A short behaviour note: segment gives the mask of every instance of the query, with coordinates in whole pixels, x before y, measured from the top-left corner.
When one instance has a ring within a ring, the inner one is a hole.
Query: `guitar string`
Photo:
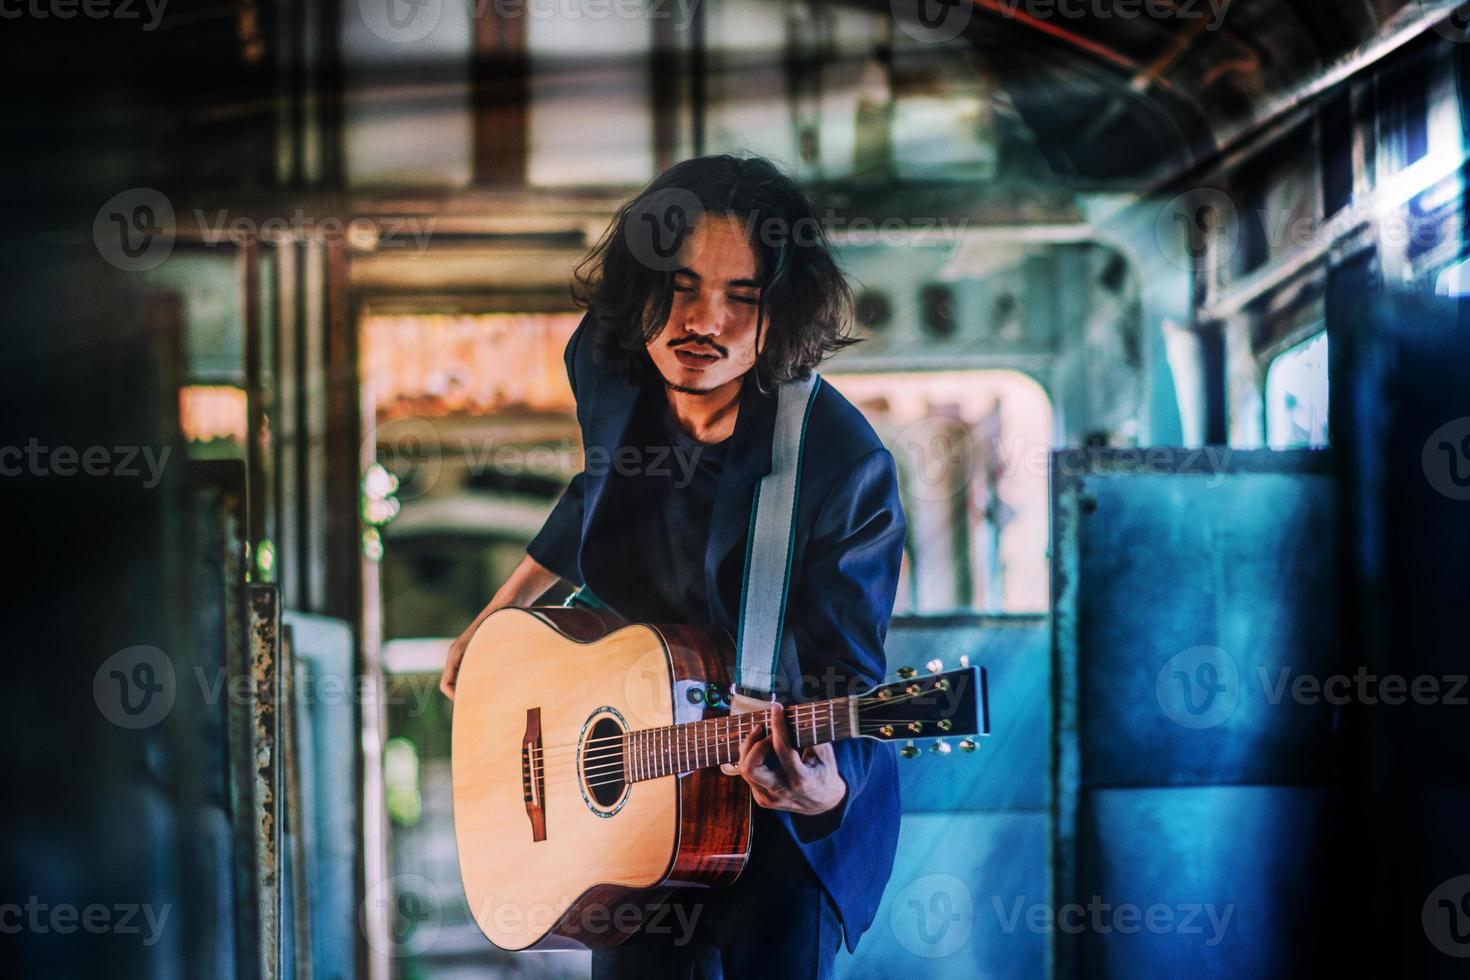
[[[659,761],[681,765],[685,759],[701,760],[724,748],[738,746],[727,726],[722,733],[717,723],[737,719],[735,733],[742,742],[746,736],[743,719],[769,718],[770,711],[702,720],[699,739],[669,737],[675,732],[692,730],[682,725],[638,730],[643,735],[642,744],[634,746],[629,733],[600,737],[586,743],[619,741],[619,745],[602,747],[577,759],[576,755],[547,761],[546,753],[573,746],[535,747],[529,754],[532,760],[531,772],[544,779],[549,765],[568,766],[579,777],[622,768],[631,761],[635,769],[643,767],[638,763],[649,764],[651,770],[660,770]],[[815,730],[822,726],[824,708],[828,730],[835,730],[837,701],[824,701],[791,707],[793,728],[797,729],[797,747],[801,749],[799,728],[805,726]],[[877,719],[859,723],[869,726],[856,734],[862,735],[880,733],[883,725],[922,722],[931,719]],[[893,705],[929,692],[920,691],[893,698],[868,698],[858,699]],[[800,718],[801,709],[811,705],[808,718]],[[562,776],[566,772],[558,771],[555,775]]]
[[[611,767],[615,771],[624,771],[624,774],[608,779],[590,780],[586,782],[587,787],[592,789],[622,784],[628,785],[632,783],[679,774],[693,770],[681,770],[666,772],[662,772],[652,776],[641,776],[632,780],[627,779],[621,762]],[[703,766],[699,768],[708,768],[721,763],[712,763],[711,766]],[[556,774],[563,778],[568,774]]]
[[[793,728],[798,722],[803,725],[809,725],[812,719],[795,717],[805,708],[812,707],[816,719],[820,721],[820,716],[815,713],[825,709],[830,719],[840,707],[836,701],[822,701],[820,702],[809,702],[787,707],[787,711],[793,714]],[[866,697],[855,699],[861,702],[882,703],[888,705],[895,705],[931,692],[922,691],[888,698]],[[691,723],[697,725],[725,721],[729,719],[769,717],[770,711],[762,711],[723,716],[712,719],[704,719]],[[675,731],[685,727],[682,725],[674,725],[635,730],[639,733],[659,733]],[[587,740],[581,745],[587,745],[626,738],[629,733],[624,732],[617,735],[607,736]],[[551,747],[541,747],[544,749],[576,748],[566,743]]]
[[[618,753],[625,751],[632,736],[640,736],[644,744],[637,747],[687,754],[691,751],[704,748],[713,743],[722,744],[732,740],[730,736],[738,734],[741,741],[749,735],[745,730],[745,719],[758,723],[751,728],[765,726],[770,712],[754,712],[702,720],[691,724],[644,729],[586,740],[583,746],[616,741],[618,746],[599,746],[594,752],[612,751]],[[792,728],[834,730],[838,707],[831,702],[818,702],[805,718],[793,710]],[[577,745],[532,747],[529,754],[532,759],[543,758],[549,753],[576,750]],[[701,736],[694,740],[674,734],[681,731],[695,731]],[[731,731],[728,724],[735,720],[735,730]],[[585,758],[596,758],[589,752]]]
[[[684,760],[714,758],[716,753],[726,749],[737,750],[744,737],[733,738],[728,730],[723,738],[719,731],[712,729],[704,733],[705,737],[695,741],[686,740],[665,745],[653,745],[604,747],[595,754],[585,754],[580,761],[595,763],[591,765],[580,764],[575,755],[556,758],[548,762],[544,756],[531,767],[531,771],[542,776],[548,775],[548,766],[555,765],[558,770],[551,775],[566,776],[568,767],[573,775],[588,775],[611,769],[622,769],[631,760],[634,764],[647,762],[652,770],[660,760],[681,764]],[[630,750],[654,748],[654,752],[635,752]],[[798,748],[806,748],[811,746],[801,745],[798,737]]]
[[[665,745],[621,746],[605,747],[594,753],[585,754],[580,761],[574,755],[562,756],[560,752],[553,760],[546,760],[544,754],[532,767],[533,772],[544,776],[553,764],[559,771],[554,775],[562,775],[564,769],[579,770],[586,775],[610,768],[621,768],[630,756],[636,761],[646,760],[652,763],[661,759],[679,761],[686,759],[704,759],[726,748],[737,750],[745,737],[721,737],[719,732],[711,731],[699,740],[685,740]],[[636,750],[653,748],[654,752],[637,752]],[[798,748],[807,748],[811,745],[801,745],[798,738]]]
[[[597,781],[588,781],[586,784],[589,789],[594,789],[609,786],[615,786],[620,784],[627,785],[652,779],[675,775],[675,772],[667,772],[657,776],[645,777],[641,777],[631,781],[625,778],[602,779]],[[682,774],[682,771],[676,774]]]
[[[765,712],[703,720],[697,738],[673,736],[674,732],[692,730],[683,726],[639,730],[638,745],[628,733],[591,740],[587,743],[617,741],[618,745],[603,745],[579,757],[574,753],[563,757],[560,750],[573,749],[573,746],[543,747],[533,748],[529,754],[532,772],[544,777],[550,766],[580,768],[584,774],[619,766],[631,756],[634,763],[653,763],[655,769],[660,760],[680,762],[685,758],[702,759],[727,746],[734,747],[749,735],[744,730],[744,717],[756,722]],[[823,727],[835,732],[836,703],[820,701],[806,719],[793,713],[793,729],[810,728],[814,731]],[[878,719],[860,723],[869,727],[856,734],[880,733],[882,725],[921,722],[930,719]],[[731,732],[727,724],[731,718],[737,719],[735,731]],[[887,699],[891,705],[911,696]],[[797,731],[797,748],[807,748],[800,744],[801,734]],[[547,753],[554,753],[558,758],[547,760]]]
[[[627,771],[630,767],[637,770],[646,768],[655,774],[651,776],[638,775],[634,781],[693,771],[736,760],[738,743],[732,739],[721,742],[705,742],[698,745],[679,746],[673,753],[665,750],[656,755],[647,754],[631,757],[621,748],[587,759],[595,764],[578,768],[575,759],[556,759],[557,771],[549,772],[543,766],[533,771],[543,778],[549,775],[559,778],[570,776],[585,778]],[[885,724],[904,724],[923,721],[928,719],[895,719],[891,722],[873,723],[857,734],[862,735],[880,734]],[[688,759],[703,763],[686,769],[684,764]],[[671,762],[678,768],[665,772],[663,766]],[[720,754],[724,750],[732,750],[731,758],[726,759]],[[599,782],[588,782],[589,786],[606,785]],[[625,776],[613,781],[628,781]],[[571,763],[565,768],[562,763]]]
[[[714,731],[714,726],[735,721],[738,727],[743,727],[745,719],[755,720],[769,718],[770,712],[752,712],[744,714],[724,716],[671,726],[660,726],[586,740],[580,744],[584,746],[605,742],[626,740],[631,735],[641,735],[649,739],[678,738],[670,733],[693,730],[695,726],[704,726],[704,731]],[[819,727],[830,727],[830,723],[838,716],[837,707],[829,702],[818,702],[815,710],[803,718],[797,710],[791,709],[792,727],[811,728],[814,722]],[[576,744],[563,743],[555,746],[543,746],[531,751],[552,751],[578,748]],[[825,717],[821,712],[825,707]]]

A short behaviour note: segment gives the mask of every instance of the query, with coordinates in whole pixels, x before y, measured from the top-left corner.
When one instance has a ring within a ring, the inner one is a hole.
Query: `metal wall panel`
[[[1189,475],[1088,474],[1077,488],[1088,505],[1077,522],[1081,580],[1077,607],[1084,781],[1094,786],[1171,785],[1309,780],[1329,762],[1334,706],[1322,696],[1293,699],[1292,690],[1303,675],[1319,678],[1342,672],[1333,601],[1336,558],[1334,487],[1320,466],[1317,473],[1249,472]]]
[[[1330,834],[1332,792],[1316,788],[1212,787],[1183,789],[1105,790],[1090,796],[1084,839],[1094,843],[1085,862],[1090,885],[1077,913],[1058,913],[1068,929],[1082,923],[1087,977],[1189,977],[1193,980],[1314,976],[1329,960],[1326,943],[1343,944],[1345,936],[1325,934],[1334,900],[1322,875],[1324,835]]]
[[[1333,921],[1328,900],[1348,878],[1341,856],[1343,807],[1331,807],[1339,770],[1338,709],[1322,696],[1298,697],[1292,685],[1303,674],[1316,683],[1345,672],[1337,635],[1337,516],[1329,453],[1070,449],[1053,457],[1055,752],[1054,791],[1052,976],[1299,976],[1342,960],[1343,945],[1325,946],[1321,935]],[[1218,919],[1214,944],[1207,914],[1203,932],[1185,931],[1180,921],[1196,905],[1194,926],[1209,907],[1241,917],[1232,926]],[[1134,910],[1126,924],[1118,919],[1120,904]]]

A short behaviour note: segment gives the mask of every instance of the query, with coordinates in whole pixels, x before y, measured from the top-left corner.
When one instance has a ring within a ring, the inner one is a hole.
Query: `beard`
[[[685,394],[700,396],[703,395],[708,395],[722,385],[705,388],[694,387],[677,384],[664,379],[665,387],[670,390]]]

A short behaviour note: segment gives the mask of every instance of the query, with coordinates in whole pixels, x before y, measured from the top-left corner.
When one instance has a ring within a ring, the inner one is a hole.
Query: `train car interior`
[[[563,350],[583,317],[570,284],[624,201],[674,162],[711,153],[767,157],[805,191],[853,291],[853,344],[822,365],[822,377],[862,411],[896,461],[908,532],[887,648],[889,673],[985,666],[991,731],[972,752],[945,741],[901,745],[898,859],[872,928],[835,966],[838,978],[1453,977],[1470,956],[1465,604],[1470,593],[1470,347],[1466,231],[1470,9],[1451,0],[262,0],[97,6],[38,0],[5,16],[7,283],[0,482],[14,572],[7,609],[16,675],[2,687],[12,787],[0,864],[0,957],[22,975],[413,980],[590,976],[587,952],[506,953],[482,936],[461,887],[451,790],[451,703],[438,690],[447,649],[514,567],[584,459]]]

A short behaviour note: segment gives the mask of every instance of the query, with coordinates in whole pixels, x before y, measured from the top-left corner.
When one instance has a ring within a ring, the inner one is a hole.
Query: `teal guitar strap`
[[[772,470],[755,487],[748,539],[738,626],[735,674],[736,693],[766,701],[773,694],[780,655],[789,585],[802,455],[810,412],[822,380],[814,371],[805,379],[782,384],[777,391],[778,400],[772,450]]]

